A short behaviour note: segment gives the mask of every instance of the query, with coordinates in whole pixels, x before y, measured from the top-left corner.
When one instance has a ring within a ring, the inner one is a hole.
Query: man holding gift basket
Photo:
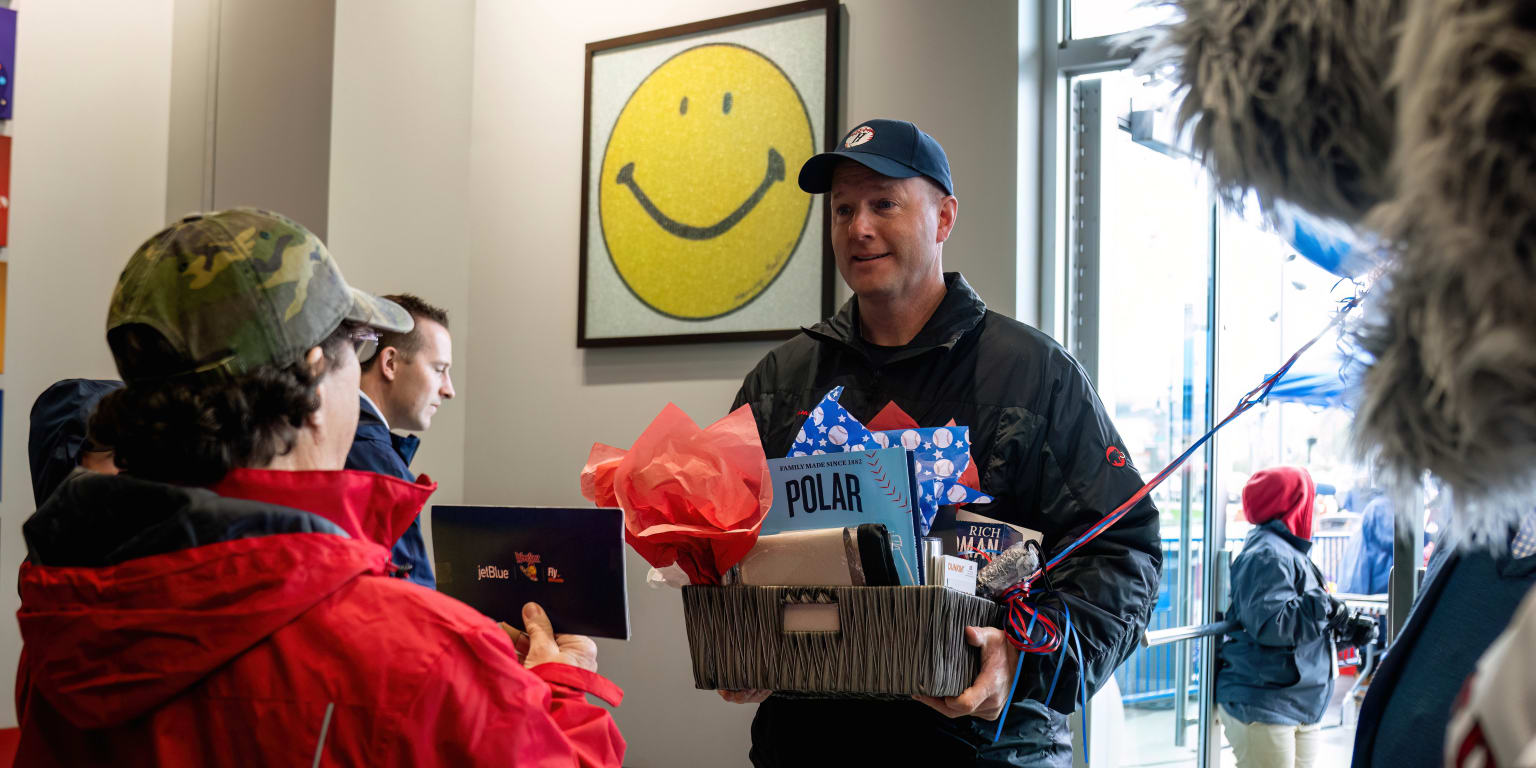
[[[988,309],[960,274],[942,272],[942,247],[955,225],[958,207],[946,157],[938,142],[909,122],[873,119],[852,129],[835,151],[814,156],[800,169],[799,184],[806,192],[829,195],[832,243],[838,269],[855,296],[834,315],[770,352],[746,378],[733,406],[750,405],[768,456],[788,455],[802,424],[828,391],[842,386],[841,405],[864,421],[894,405],[924,428],[954,423],[969,428],[979,487],[990,501],[969,506],[979,514],[1040,532],[1046,558],[1062,550],[1143,486],[1084,371],[1062,348],[1038,331]],[[1068,766],[1071,762],[1071,737],[1066,718],[1081,697],[1089,696],[1136,647],[1156,595],[1161,559],[1156,508],[1146,498],[1035,585],[1040,616],[1076,632],[1075,643],[1048,654],[1027,654],[1010,698],[1020,654],[998,628],[969,627],[965,639],[982,654],[982,671],[972,686],[958,696],[902,702],[788,699],[757,691],[721,692],[728,701],[761,703],[753,725],[752,761],[759,766],[827,764],[850,759],[862,764],[911,764],[918,757],[942,765]]]

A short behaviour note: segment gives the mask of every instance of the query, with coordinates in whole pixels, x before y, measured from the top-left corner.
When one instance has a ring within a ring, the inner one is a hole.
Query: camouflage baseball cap
[[[386,331],[407,332],[414,326],[411,316],[397,304],[349,287],[324,244],[303,226],[281,215],[251,208],[238,208],[214,213],[190,215],[150,238],[134,253],[120,277],[111,300],[107,324],[109,344],[115,328],[140,323],[157,330],[184,361],[178,370],[135,372],[139,380],[187,375],[234,375],[265,365],[285,366],[298,361],[347,319]]]

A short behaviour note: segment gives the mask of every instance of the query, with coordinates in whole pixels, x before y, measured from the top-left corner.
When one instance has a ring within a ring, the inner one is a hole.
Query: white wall
[[[448,310],[455,351],[451,371],[459,397],[441,407],[411,467],[440,483],[431,503],[451,504],[463,501],[466,420],[471,408],[489,410],[502,406],[491,390],[479,397],[469,385],[470,357],[468,186],[474,0],[444,0],[427,4],[414,0],[338,0],[337,5],[330,148],[329,246],[351,285],[380,294],[410,292]]]
[[[165,0],[122,3],[82,0],[10,3],[19,12],[12,164],[8,295],[3,438],[3,491],[0,502],[0,690],[12,692],[20,641],[14,617],[18,605],[16,575],[26,551],[19,526],[34,509],[26,448],[29,410],[34,399],[51,382],[70,377],[116,378],[116,372],[104,340],[106,307],[117,276],[135,248],[164,225],[171,66],[172,1]],[[15,724],[13,696],[0,696],[0,725]]]
[[[471,238],[469,299],[475,330],[469,341],[465,499],[471,503],[583,504],[576,479],[593,440],[626,447],[669,400],[705,424],[723,415],[744,374],[772,345],[760,343],[583,351],[575,348],[584,43],[773,5],[747,0],[688,0],[640,4],[612,1],[572,3],[480,1],[476,6],[470,185]],[[864,118],[910,118],[938,138],[948,151],[961,204],[957,230],[944,251],[947,268],[963,270],[991,306],[1009,314],[1015,309],[1019,59],[1016,2],[933,3],[920,0],[851,0],[845,3],[844,109],[835,136]],[[624,687],[628,697],[615,716],[630,745],[626,764],[634,766],[745,766],[752,707],[725,705],[714,694],[693,689],[679,593],[643,587],[644,564],[631,554],[631,611],[635,639],[627,643],[600,641],[600,668]]]

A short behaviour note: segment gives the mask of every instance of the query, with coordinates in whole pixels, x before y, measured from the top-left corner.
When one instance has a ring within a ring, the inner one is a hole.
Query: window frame
[[[1075,214],[1085,219],[1097,216],[1097,202],[1076,213],[1069,204],[1073,181],[1068,163],[1075,142],[1067,127],[1074,125],[1072,97],[1072,78],[1123,69],[1132,63],[1134,52],[1116,43],[1138,30],[1096,38],[1071,39],[1070,0],[1041,0],[1038,48],[1043,52],[1039,78],[1039,238],[1037,244],[1039,327],[1079,358],[1092,380],[1098,377],[1097,323],[1099,311],[1097,242],[1086,242],[1074,261],[1069,255]],[[1418,514],[1406,516],[1411,524],[1404,526],[1400,515],[1394,525],[1394,565],[1389,582],[1389,641],[1400,631],[1423,579],[1424,519]],[[1221,317],[1225,316],[1219,252],[1221,213],[1213,198],[1209,277],[1211,281],[1209,309],[1207,424],[1216,422],[1220,379]],[[1201,768],[1221,765],[1222,734],[1215,720],[1214,684],[1200,687],[1197,762]],[[1206,554],[1201,587],[1208,599],[1202,601],[1199,623],[1215,622],[1226,599],[1226,573],[1215,555]],[[1219,454],[1222,437],[1219,432],[1206,446],[1206,488],[1215,508],[1228,496],[1213,458]],[[1206,511],[1203,534],[1205,542],[1225,541],[1225,517]],[[1215,670],[1217,643],[1202,641],[1201,668]],[[1423,506],[1423,491],[1393,496],[1397,505]],[[1102,142],[1102,136],[1077,136],[1078,141]],[[1088,182],[1091,191],[1098,192],[1097,178]]]
[[[1045,0],[1041,4],[1044,60],[1041,73],[1040,156],[1040,239],[1038,244],[1040,328],[1075,355],[1093,381],[1098,382],[1098,235],[1074,242],[1070,236],[1077,220],[1097,221],[1099,178],[1072,178],[1071,152],[1079,149],[1097,171],[1103,171],[1096,156],[1104,138],[1086,126],[1099,124],[1097,120],[1082,120],[1073,110],[1102,110],[1102,103],[1074,103],[1073,78],[1124,69],[1132,63],[1134,52],[1116,43],[1127,33],[1075,40],[1070,37],[1070,0]],[[1210,290],[1208,309],[1206,424],[1214,424],[1219,372],[1220,261],[1218,251],[1220,216],[1213,199],[1208,247]],[[1199,685],[1196,764],[1200,768],[1221,765],[1222,734],[1217,725],[1214,678]],[[1202,545],[1201,602],[1197,624],[1215,623],[1226,599],[1226,574],[1215,548]],[[1206,498],[1219,504],[1226,496],[1215,461],[1220,433],[1204,446]],[[1225,542],[1225,517],[1209,508],[1203,516],[1203,542]],[[1199,639],[1201,669],[1216,670],[1218,644],[1211,638]],[[1074,182],[1083,185],[1080,206],[1075,212],[1071,203]],[[1175,696],[1175,721],[1184,719],[1185,699]],[[1174,743],[1182,746],[1184,728],[1177,728]],[[1080,125],[1085,128],[1075,137],[1070,127]]]

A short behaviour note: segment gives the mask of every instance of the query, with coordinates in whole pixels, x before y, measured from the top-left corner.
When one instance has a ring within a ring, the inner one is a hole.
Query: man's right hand
[[[746,690],[718,690],[719,695],[727,702],[739,704],[751,704],[760,703],[770,696],[773,691],[748,689]]]
[[[589,637],[572,634],[555,634],[550,621],[543,609],[535,603],[529,602],[523,608],[523,621],[526,633],[504,623],[499,625],[506,631],[520,655],[524,666],[530,668],[546,663],[561,663],[596,672],[597,668],[597,647]]]

